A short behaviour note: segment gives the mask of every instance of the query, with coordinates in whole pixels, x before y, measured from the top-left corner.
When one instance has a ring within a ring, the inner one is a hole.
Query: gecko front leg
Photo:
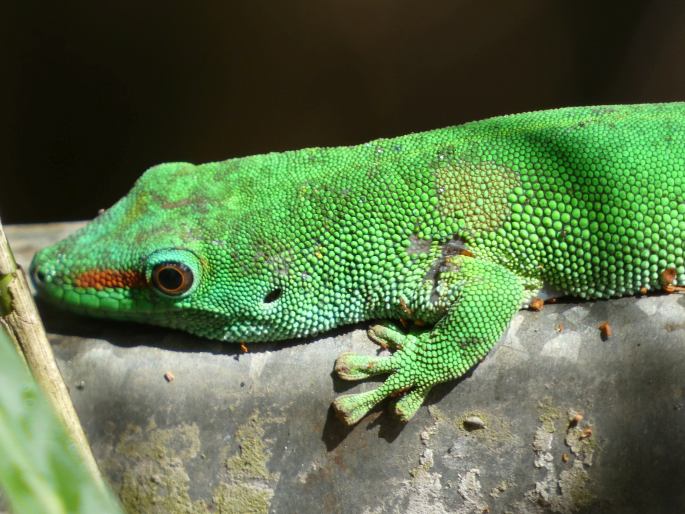
[[[387,397],[400,397],[395,406],[395,411],[402,421],[408,421],[420,407],[434,385],[460,377],[484,357],[500,338],[525,296],[524,281],[502,265],[468,256],[454,256],[451,263],[451,270],[442,277],[449,303],[447,314],[430,330],[402,332],[394,326],[374,326],[371,338],[385,343],[395,352],[387,358],[344,353],[336,361],[336,373],[345,380],[358,380],[380,374],[390,374],[384,383],[376,389],[362,393],[341,395],[333,403],[333,407],[344,422],[350,425],[357,423],[378,403]]]

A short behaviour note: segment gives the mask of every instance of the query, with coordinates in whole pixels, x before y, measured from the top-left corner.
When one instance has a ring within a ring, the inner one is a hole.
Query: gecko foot
[[[391,374],[384,383],[376,389],[362,393],[341,395],[333,403],[333,407],[340,418],[349,425],[357,423],[375,406],[385,398],[400,398],[394,409],[402,421],[410,419],[422,404],[432,385],[417,382],[413,359],[420,337],[412,334],[403,334],[394,326],[375,325],[368,331],[371,339],[382,341],[397,351],[392,356],[384,357],[363,355],[347,352],[340,355],[336,361],[335,370],[343,380],[360,380],[380,374]]]
[[[363,393],[340,395],[333,403],[334,409],[342,421],[349,425],[356,424],[372,409],[380,402],[386,398],[401,397],[395,405],[395,412],[402,422],[407,422],[417,411],[423,403],[432,385],[428,384],[417,384],[406,374],[400,371],[393,374],[378,388]]]

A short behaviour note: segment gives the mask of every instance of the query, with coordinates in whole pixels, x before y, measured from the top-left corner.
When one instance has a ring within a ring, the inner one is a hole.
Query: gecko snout
[[[50,264],[45,262],[44,255],[44,250],[37,252],[30,265],[28,272],[30,278],[34,286],[38,290],[42,290],[47,285],[54,280],[54,270],[51,270]]]

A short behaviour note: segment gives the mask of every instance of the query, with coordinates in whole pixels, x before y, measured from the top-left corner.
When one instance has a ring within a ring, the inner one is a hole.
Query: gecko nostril
[[[34,279],[37,283],[44,283],[46,279],[46,275],[44,271],[39,267],[35,267],[33,271],[33,275]]]

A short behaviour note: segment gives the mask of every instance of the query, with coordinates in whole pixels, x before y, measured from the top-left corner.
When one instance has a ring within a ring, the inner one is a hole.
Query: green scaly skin
[[[142,321],[179,329],[206,337],[233,342],[277,341],[315,334],[338,326],[371,319],[408,320],[417,322],[407,331],[390,324],[372,327],[369,337],[395,351],[389,358],[342,354],[335,365],[342,378],[355,380],[382,373],[390,375],[375,391],[341,396],[333,404],[346,423],[356,423],[383,398],[400,396],[394,407],[403,421],[412,417],[434,385],[461,376],[484,357],[501,336],[514,313],[544,286],[581,298],[610,298],[663,288],[663,270],[675,268],[677,285],[685,275],[685,103],[571,108],[512,115],[350,147],[308,149],[247,157],[200,165],[184,163],[161,164],[145,172],[128,195],[76,234],[36,254],[31,268],[40,293],[75,311],[102,317]],[[159,266],[182,266],[192,279],[192,287],[178,295],[164,294],[151,278]]]

